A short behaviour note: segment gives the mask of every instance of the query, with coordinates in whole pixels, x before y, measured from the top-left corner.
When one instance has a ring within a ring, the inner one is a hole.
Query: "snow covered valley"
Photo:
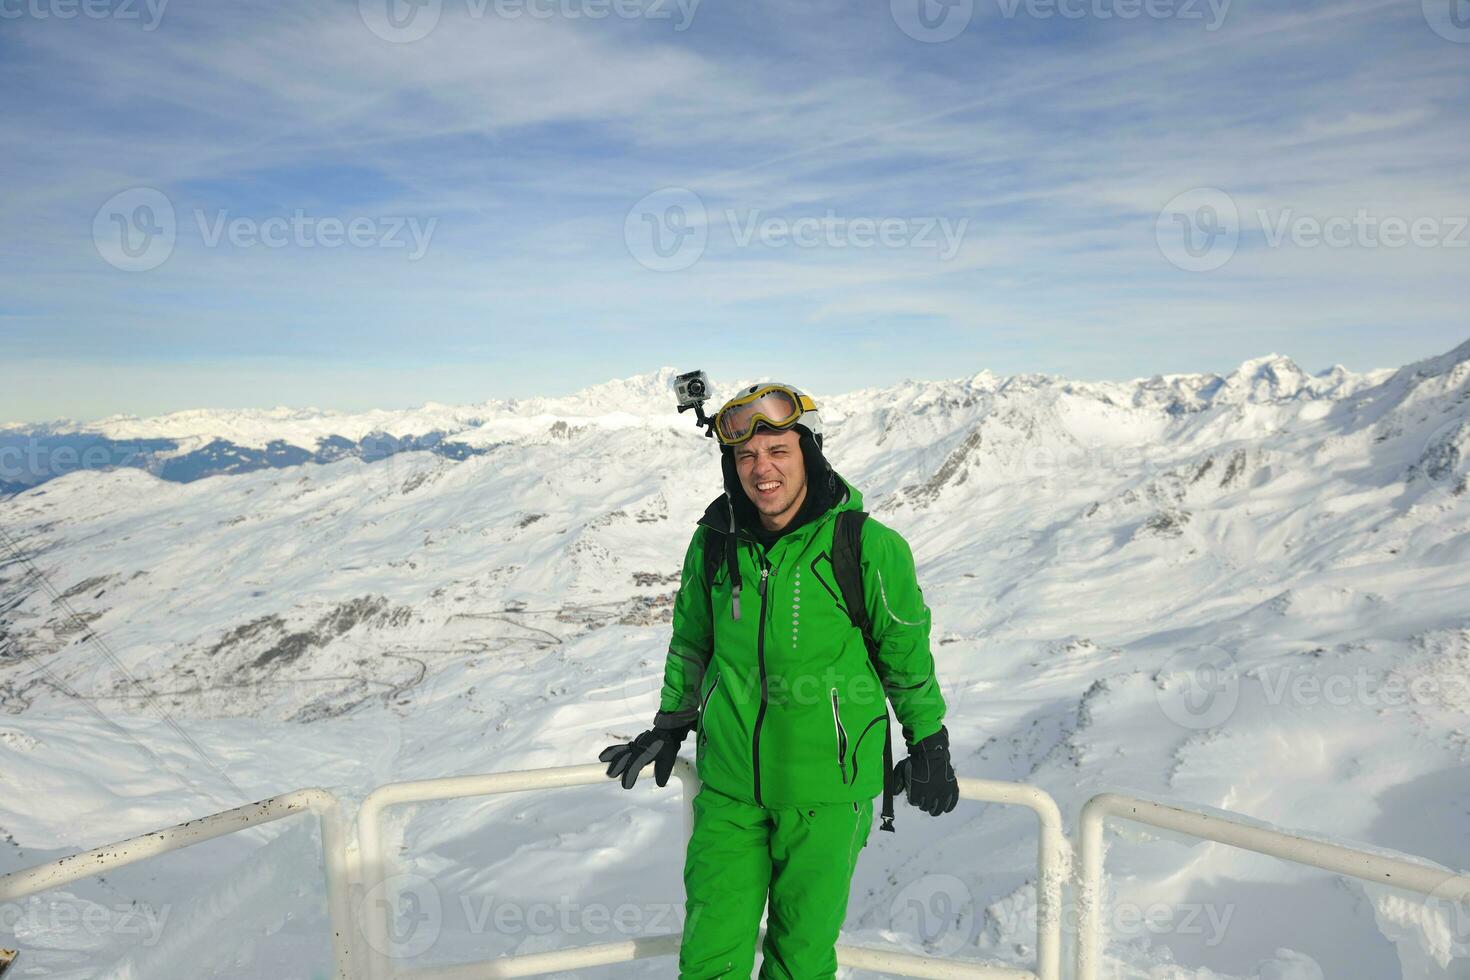
[[[213,445],[319,453],[326,439],[436,437],[465,451],[354,455],[172,482],[141,468],[80,469],[0,499],[0,874],[302,786],[323,786],[354,802],[383,782],[592,762],[604,746],[645,729],[655,710],[679,565],[695,520],[720,487],[717,452],[672,401],[666,369],[561,397],[356,416],[292,412],[192,413],[71,428],[111,439],[170,440],[180,454]],[[838,394],[818,393],[834,467],[863,491],[871,512],[910,540],[934,619],[933,644],[959,774],[1037,784],[1057,799],[1070,832],[1086,799],[1104,790],[1233,811],[1272,825],[1470,870],[1470,342],[1399,371],[1306,373],[1283,357],[1252,360],[1230,375],[1176,375],[1116,384],[982,374]],[[677,789],[609,785],[431,804],[393,812],[403,871],[419,877],[415,964],[451,963],[679,929],[683,841]],[[1470,914],[1405,893],[1124,824],[1110,832],[1109,968],[1115,977],[1385,980],[1470,977]],[[313,977],[330,973],[319,844],[309,820],[229,836],[0,908],[0,945],[21,948],[14,977]],[[1035,819],[1021,810],[968,803],[935,820],[899,803],[898,834],[872,834],[854,883],[844,941],[1028,966],[1035,956]],[[672,975],[667,959],[588,971],[578,976]]]

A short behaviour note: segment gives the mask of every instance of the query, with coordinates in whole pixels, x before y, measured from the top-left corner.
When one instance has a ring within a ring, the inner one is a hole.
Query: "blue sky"
[[[915,378],[1037,371],[1090,379],[1229,369],[1249,357],[1283,352],[1309,368],[1393,366],[1449,349],[1469,336],[1470,210],[1470,0],[1287,2],[1283,0],[813,0],[447,0],[284,3],[190,0],[41,0],[0,0],[1,324],[6,358],[0,422],[277,404],[353,409],[555,393],[673,363],[727,377],[772,375],[832,391]],[[1419,227],[1412,242],[1384,245],[1390,222]],[[1340,232],[1333,245],[1311,235],[1312,222]]]

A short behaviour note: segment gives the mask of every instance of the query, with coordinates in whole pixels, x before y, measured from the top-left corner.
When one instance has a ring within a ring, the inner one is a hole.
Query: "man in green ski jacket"
[[[911,550],[899,533],[870,518],[861,523],[861,580],[874,654],[849,614],[834,566],[834,528],[839,512],[862,510],[862,494],[832,469],[822,453],[821,422],[811,398],[792,386],[774,383],[750,387],[724,405],[713,421],[721,446],[725,493],[712,502],[698,524],[685,554],[660,702],[653,727],[629,742],[607,747],[599,757],[626,788],[651,761],[657,785],[665,786],[683,738],[696,729],[696,769],[701,780],[685,862],[686,918],[679,959],[679,980],[751,976],[761,915],[770,901],[760,979],[811,980],[835,977],[837,944],[857,859],[872,825],[873,798],[884,791],[889,717],[885,697],[893,704],[909,754],[893,769],[891,789],[932,816],[951,811],[958,801],[958,785],[949,758],[945,711],[929,646],[930,614],[918,585]]]

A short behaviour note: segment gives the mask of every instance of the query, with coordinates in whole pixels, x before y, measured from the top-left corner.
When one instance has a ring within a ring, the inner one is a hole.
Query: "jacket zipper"
[[[722,675],[717,673],[715,678],[701,705],[699,714],[700,738],[701,742],[707,742],[708,736],[705,720],[707,713],[707,707],[710,700],[721,679]]]
[[[834,724],[837,736],[838,756],[839,766],[842,777],[843,783],[847,784],[847,779],[845,763],[845,755],[847,744],[847,736],[840,719],[838,689],[834,686],[831,690],[831,697],[833,712]]]
[[[760,578],[757,586],[760,597],[760,607],[757,648],[760,686],[760,700],[752,736],[753,781],[755,804],[763,807],[760,778],[759,744],[761,727],[767,706],[768,687],[764,651],[765,626],[767,610],[767,582],[771,568],[762,549],[756,546],[758,556],[762,565]]]

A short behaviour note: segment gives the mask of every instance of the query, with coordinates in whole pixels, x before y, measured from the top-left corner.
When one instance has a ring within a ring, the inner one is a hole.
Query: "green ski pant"
[[[760,980],[832,980],[837,967],[835,947],[846,912],[853,872],[872,825],[873,800],[788,807],[757,807],[702,786],[693,800],[693,825],[685,862],[686,917],[679,959],[679,980],[750,979],[761,916],[770,898]]]

